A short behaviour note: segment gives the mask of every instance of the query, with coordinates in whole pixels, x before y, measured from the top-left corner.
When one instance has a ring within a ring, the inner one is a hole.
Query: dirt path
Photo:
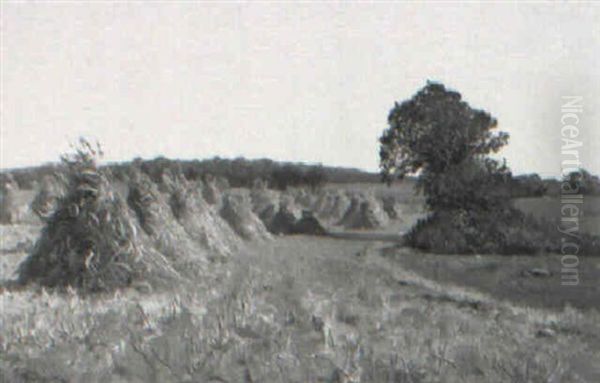
[[[390,247],[383,253],[404,269],[411,270],[428,279],[433,280],[440,284],[466,287],[489,295],[500,301],[506,301],[518,306],[562,310],[568,305],[581,310],[595,309],[600,311],[600,257],[580,257],[578,271],[578,285],[563,285],[561,277],[561,257],[557,255],[525,256],[501,256],[497,255],[475,256],[440,255],[421,253],[408,248],[401,249]]]
[[[355,272],[360,276],[361,269],[379,267],[383,275],[395,269],[396,273],[411,274],[413,279],[418,277],[429,285],[446,286],[453,286],[488,295],[495,299],[524,307],[531,307],[561,310],[568,305],[582,310],[593,309],[600,310],[600,258],[594,257],[581,258],[578,270],[579,284],[572,286],[562,284],[560,256],[554,255],[538,256],[500,256],[494,255],[478,256],[440,255],[423,253],[412,249],[400,247],[402,240],[398,235],[388,233],[366,232],[331,232],[324,238],[305,236],[281,238],[275,245],[283,253],[287,253],[286,246],[305,248],[305,253],[321,259],[325,262],[343,262],[356,268]],[[321,256],[322,248],[328,249],[325,259]],[[532,269],[542,273],[542,275],[532,275]],[[361,255],[370,254],[368,263]]]
[[[265,269],[275,269],[294,277],[294,282],[300,289],[327,296],[336,296],[345,299],[355,293],[377,295],[374,299],[389,299],[393,301],[409,301],[417,299],[426,302],[439,300],[451,303],[455,299],[457,305],[470,306],[475,309],[483,307],[485,301],[491,298],[473,288],[454,287],[425,277],[401,265],[397,260],[381,255],[390,247],[390,243],[353,236],[344,239],[323,237],[297,236],[279,237],[273,242],[253,245],[247,252],[254,263],[267,262],[269,265],[261,265]],[[455,298],[449,298],[453,293]]]
[[[401,234],[380,233],[372,232],[328,232],[326,236],[332,238],[346,240],[369,241],[386,242],[399,244],[403,244],[403,239]]]
[[[546,267],[555,272],[555,266],[548,266],[557,259],[550,257],[475,257],[428,255],[417,253],[411,249],[393,246],[386,242],[358,239],[338,239],[322,237],[292,236],[278,238],[272,243],[260,245],[258,249],[261,258],[279,262],[282,272],[297,276],[295,281],[303,290],[339,300],[347,300],[358,316],[378,320],[369,310],[370,302],[361,302],[361,293],[370,295],[367,300],[383,299],[392,311],[401,312],[402,301],[427,307],[431,305],[448,306],[476,317],[493,317],[506,312],[543,317],[553,312],[563,312],[565,300],[570,299],[583,315],[586,309],[592,309],[594,317],[598,311],[598,279],[586,280],[585,284],[570,290],[556,283],[556,279],[524,277],[521,273],[534,267]],[[582,341],[594,349],[600,349],[600,337],[592,331],[576,329]],[[587,269],[585,277],[589,277],[593,260],[586,260]]]

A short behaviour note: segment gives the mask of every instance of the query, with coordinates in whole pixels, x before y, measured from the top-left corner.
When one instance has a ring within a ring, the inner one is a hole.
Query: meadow
[[[424,254],[377,238],[345,239],[300,235],[278,236],[265,240],[247,241],[228,257],[193,270],[193,277],[161,290],[120,289],[115,292],[87,295],[70,288],[63,292],[38,286],[10,287],[9,281],[40,233],[40,222],[1,226],[0,278],[4,287],[0,297],[2,310],[0,340],[0,370],[6,382],[455,382],[600,382],[600,319],[598,295],[599,258],[585,258],[580,265],[582,283],[578,287],[560,286],[558,256],[461,256]],[[373,193],[379,198],[394,194],[406,216],[393,221],[379,232],[403,231],[424,211],[409,187],[393,188],[378,185],[356,184],[343,187]],[[530,275],[532,269],[548,269],[549,275]]]

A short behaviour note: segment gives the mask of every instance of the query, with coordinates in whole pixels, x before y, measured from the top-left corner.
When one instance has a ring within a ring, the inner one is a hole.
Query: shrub
[[[419,221],[412,229],[407,236],[408,243],[414,247],[436,253],[475,254],[480,253],[492,253],[505,254],[524,253],[531,254],[551,246],[545,243],[544,237],[540,235],[539,231],[529,229],[535,225],[532,219],[518,211],[510,209],[499,211],[495,211],[493,217],[486,210],[449,209],[434,212],[428,217]]]
[[[547,221],[537,219],[531,215],[527,215],[512,207],[494,211],[460,209],[444,210],[433,212],[430,216],[419,221],[406,236],[407,242],[410,246],[434,253],[459,254],[487,254],[491,253],[508,255],[544,253],[548,252],[559,253],[561,249],[561,235],[557,230],[556,226]],[[600,255],[600,241],[597,237],[582,233],[578,240],[579,246],[578,255]]]

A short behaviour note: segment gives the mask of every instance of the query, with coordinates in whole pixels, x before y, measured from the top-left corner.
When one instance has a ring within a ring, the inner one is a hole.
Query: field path
[[[281,263],[274,267],[295,276],[295,283],[305,290],[323,297],[344,300],[363,316],[376,320],[375,312],[369,312],[369,304],[350,298],[354,292],[364,289],[378,296],[390,310],[391,315],[402,312],[404,303],[421,304],[425,307],[433,305],[451,306],[470,315],[481,316],[521,315],[533,317],[531,322],[549,315],[560,315],[564,310],[556,307],[562,300],[556,293],[556,285],[554,294],[543,293],[544,289],[556,280],[527,279],[521,275],[522,271],[552,262],[556,262],[556,258],[542,257],[511,257],[501,256],[479,257],[449,256],[418,253],[408,248],[400,248],[392,243],[354,236],[348,239],[302,236],[279,237],[272,243],[259,245],[252,252],[257,251],[261,258]],[[577,332],[582,343],[586,343],[593,349],[600,350],[600,336],[593,330],[583,332],[581,328],[564,330]],[[586,298],[587,294],[597,294],[598,282],[589,281],[578,289],[586,293],[581,299],[587,301],[594,316],[598,315],[598,307],[594,306],[595,301]],[[520,279],[513,288],[499,291],[493,287],[502,287],[494,277],[493,273],[501,273],[500,277]],[[473,266],[477,268],[477,277],[466,278],[464,273],[474,272]],[[571,291],[564,296],[573,296],[578,291]],[[460,273],[456,267],[465,267]],[[497,267],[489,267],[491,262]],[[533,306],[527,302],[537,302]],[[451,262],[460,262],[450,266]],[[577,315],[584,315],[584,310]]]

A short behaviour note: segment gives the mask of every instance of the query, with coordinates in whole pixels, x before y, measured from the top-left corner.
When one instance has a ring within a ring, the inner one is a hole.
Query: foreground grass
[[[61,294],[33,288],[21,291],[4,291],[1,295],[0,370],[6,382],[435,382],[598,382],[600,376],[596,366],[600,366],[600,316],[596,310],[526,308],[477,292],[447,284],[441,285],[403,268],[393,258],[380,256],[380,246],[356,241],[290,237],[251,246],[222,264],[214,264],[200,274],[194,283],[173,287],[172,291],[145,293],[129,290],[106,296],[80,297],[73,291]]]

